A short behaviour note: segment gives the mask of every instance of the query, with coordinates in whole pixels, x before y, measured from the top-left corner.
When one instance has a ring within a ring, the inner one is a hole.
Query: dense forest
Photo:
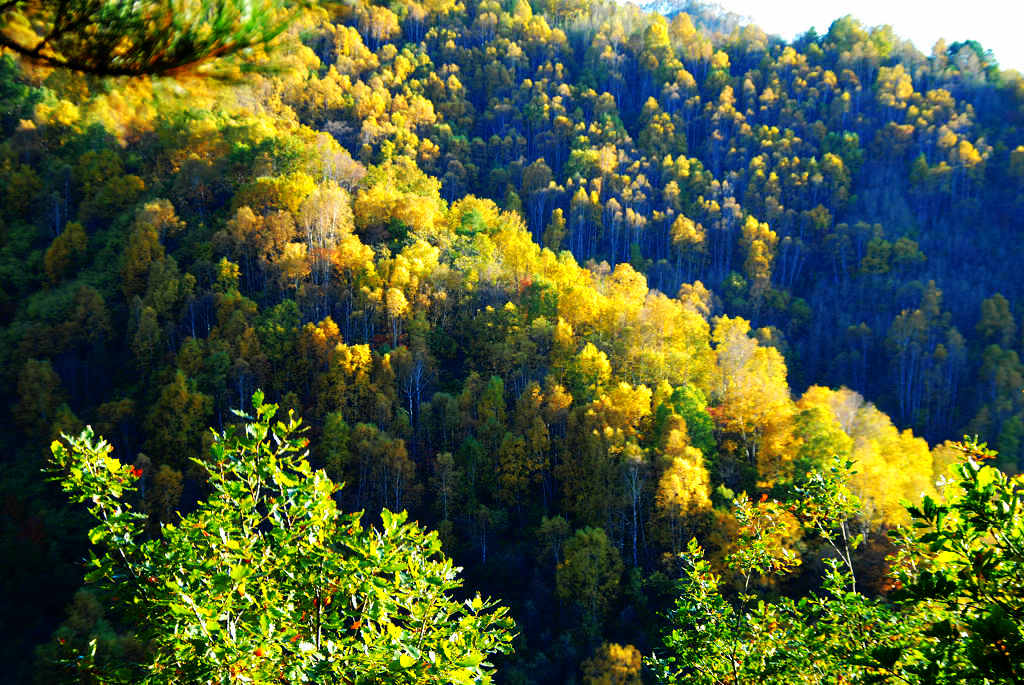
[[[938,45],[926,56],[885,27],[865,27],[849,16],[788,43],[698,2],[649,10],[600,0],[395,0],[388,4],[355,1],[305,8],[272,43],[269,68],[206,76],[109,78],[0,55],[0,373],[9,390],[3,475],[1,673],[13,681],[59,682],[59,653],[95,641],[104,659],[135,659],[145,646],[82,578],[90,522],[45,476],[52,439],[93,426],[139,483],[131,498],[152,538],[207,502],[214,489],[205,460],[254,406],[254,392],[304,419],[312,464],[343,487],[334,497],[339,507],[389,531],[390,509],[425,524],[463,571],[465,589],[500,600],[515,621],[514,652],[496,657],[498,683],[639,682],[642,656],[685,645],[662,641],[683,578],[747,577],[727,586],[720,614],[755,593],[783,602],[838,585],[837,559],[877,613],[898,584],[895,528],[935,513],[904,506],[940,495],[962,435],[977,435],[999,452],[967,447],[1012,477],[1024,463],[1024,386],[1019,217],[1024,215],[1024,81],[974,41]],[[1019,597],[1007,611],[1019,627],[1003,654],[1024,654]],[[980,486],[1020,494],[994,469],[982,469]],[[835,547],[830,518],[861,542]]]

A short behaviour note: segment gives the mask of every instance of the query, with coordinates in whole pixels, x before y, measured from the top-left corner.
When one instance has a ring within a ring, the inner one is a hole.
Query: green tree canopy
[[[996,456],[982,444],[967,442],[955,445],[965,458],[951,466],[942,502],[925,495],[921,506],[907,505],[913,523],[893,536],[899,546],[890,580],[897,589],[884,598],[870,598],[857,591],[852,553],[863,540],[851,530],[859,504],[846,485],[851,463],[836,459],[833,468],[812,475],[786,508],[798,518],[810,540],[833,552],[823,560],[827,569],[820,590],[795,600],[785,596],[769,600],[756,596],[752,581],[786,574],[794,568],[792,554],[779,545],[781,503],[765,499],[755,504],[744,498],[738,499],[739,548],[726,559],[743,588],[733,603],[722,590],[726,586],[694,539],[682,559],[686,568],[664,647],[650,662],[660,683],[835,682],[932,684],[939,683],[1020,683],[1024,646],[1024,610],[1021,574],[1024,557],[1024,501],[1019,478],[1010,477],[984,462]]]
[[[141,471],[111,456],[112,447],[88,430],[52,445],[62,487],[75,502],[86,502],[97,523],[88,536],[95,548],[87,579],[145,646],[133,660],[103,658],[96,648],[58,637],[69,677],[91,682],[217,682],[486,683],[493,669],[488,655],[510,651],[512,623],[504,609],[476,597],[460,604],[450,596],[461,586],[458,570],[441,552],[438,537],[407,521],[406,513],[381,512],[382,528],[363,527],[360,514],[342,514],[333,499],[338,487],[308,463],[299,419],[273,422],[278,406],[264,403],[262,392],[253,396],[254,414],[246,426],[216,433],[209,460],[195,460],[206,471],[211,495],[176,523],[161,525],[158,536],[144,540],[145,518],[129,504]]]

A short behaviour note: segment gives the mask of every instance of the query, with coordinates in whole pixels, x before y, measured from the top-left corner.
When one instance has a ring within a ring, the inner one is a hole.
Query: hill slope
[[[863,526],[874,533],[903,520],[899,500],[927,493],[949,457],[898,425],[939,441],[969,427],[997,441],[1009,467],[1017,465],[1023,432],[1017,266],[1016,218],[1024,200],[1024,84],[993,67],[973,44],[925,58],[887,32],[839,19],[827,34],[785,45],[749,26],[725,35],[700,32],[685,12],[668,19],[613,4],[519,2],[358,4],[305,14],[279,46],[279,75],[255,75],[244,84],[96,81],[0,61],[3,138],[0,150],[1,367],[11,392],[9,468],[2,484],[9,515],[3,535],[13,553],[5,580],[19,639],[6,642],[13,654],[46,640],[76,585],[81,524],[40,481],[40,456],[52,435],[90,422],[144,471],[144,505],[155,523],[194,503],[204,487],[188,457],[204,454],[206,425],[221,426],[257,387],[312,422],[315,460],[346,484],[346,508],[408,508],[441,533],[473,585],[507,599],[523,632],[516,658],[503,669],[509,681],[565,682],[603,638],[649,648],[676,572],[671,558],[696,534],[720,560],[736,524],[726,504],[736,492],[784,493],[795,477],[839,452],[859,462],[856,490],[868,504]],[[885,556],[884,538],[869,535],[865,568]],[[574,576],[572,555],[604,561]],[[103,624],[86,611],[82,636]]]

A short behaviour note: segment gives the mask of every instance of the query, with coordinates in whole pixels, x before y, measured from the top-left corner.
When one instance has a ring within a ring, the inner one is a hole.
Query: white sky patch
[[[850,14],[867,26],[890,24],[897,36],[912,41],[919,50],[928,56],[938,38],[945,38],[948,43],[970,39],[977,40],[984,48],[992,51],[1001,68],[1024,71],[1024,0],[974,0],[968,2],[945,0],[819,0],[812,2],[793,0],[718,0],[724,9],[749,18],[767,32],[791,40],[813,26],[820,34],[826,33],[830,24],[837,18]]]

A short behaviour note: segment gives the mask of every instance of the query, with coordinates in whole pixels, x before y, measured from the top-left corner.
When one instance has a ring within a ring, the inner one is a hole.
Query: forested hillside
[[[678,556],[696,536],[717,573],[725,573],[747,522],[732,504],[737,495],[786,500],[839,456],[856,464],[849,487],[863,505],[849,516],[865,542],[851,559],[861,590],[873,596],[890,590],[887,531],[909,520],[902,503],[930,493],[957,453],[945,441],[970,432],[998,447],[1002,470],[1015,474],[1024,457],[1024,427],[1019,218],[1024,212],[1024,78],[1000,68],[977,42],[939,45],[926,57],[886,28],[839,18],[824,37],[807,33],[791,45],[695,4],[658,14],[602,1],[351,2],[305,10],[274,44],[272,68],[235,79],[102,79],[0,57],[0,376],[9,389],[2,499],[3,666],[13,678],[53,682],[52,657],[67,642],[131,656],[141,648],[80,581],[87,522],[41,474],[52,439],[90,424],[140,476],[137,505],[154,533],[208,496],[207,473],[193,462],[257,391],[306,419],[312,462],[345,487],[337,497],[343,510],[402,510],[440,533],[445,552],[465,568],[466,586],[507,603],[517,624],[515,654],[497,659],[500,682],[562,683],[619,669],[637,677],[640,656],[656,646],[681,573]],[[822,539],[804,535],[794,513],[782,510],[776,542],[805,565],[761,590],[793,596],[819,585]]]

